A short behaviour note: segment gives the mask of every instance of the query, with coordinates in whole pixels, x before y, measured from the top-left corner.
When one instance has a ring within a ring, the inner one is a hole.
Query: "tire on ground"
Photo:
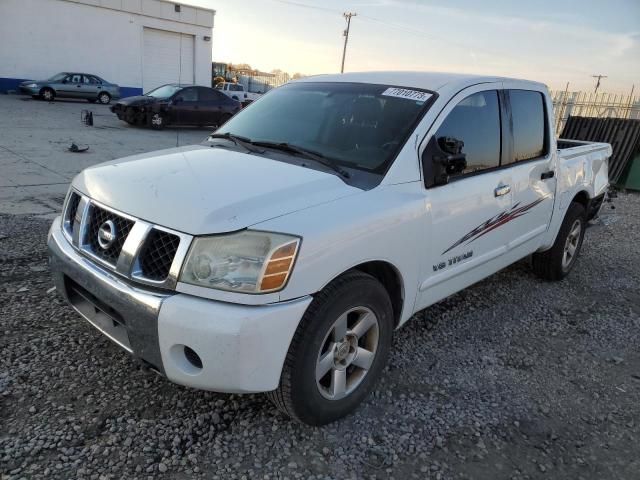
[[[44,87],[40,92],[40,96],[43,100],[52,101],[54,100],[55,96],[55,94],[54,90],[48,87]]]
[[[394,325],[393,309],[388,293],[380,282],[372,276],[359,271],[353,270],[336,279],[317,294],[305,313],[292,339],[284,364],[279,386],[276,390],[266,393],[270,400],[284,413],[297,421],[311,425],[322,425],[338,419],[355,410],[373,388],[385,367],[389,353]],[[374,313],[378,320],[378,336],[376,352],[370,367],[358,386],[347,396],[338,400],[331,400],[322,395],[316,381],[316,366],[327,335],[337,318],[354,307],[364,307]]]
[[[534,253],[532,256],[532,267],[535,274],[544,279],[554,281],[563,279],[571,271],[575,264],[583,242],[586,224],[586,212],[584,207],[580,204],[576,202],[572,202],[568,208],[553,246],[548,250],[541,252]],[[580,230],[575,243],[575,249],[573,254],[568,262],[563,261],[569,236],[575,228],[577,222],[579,222]]]
[[[162,113],[158,112],[150,112],[147,116],[147,123],[151,128],[160,130],[166,126],[166,117]]]

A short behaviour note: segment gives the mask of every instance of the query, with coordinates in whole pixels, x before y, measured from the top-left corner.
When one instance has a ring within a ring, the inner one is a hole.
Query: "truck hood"
[[[283,215],[358,193],[363,191],[348,185],[335,175],[281,162],[267,158],[203,145],[195,145],[128,157],[87,168],[74,179],[72,186],[93,199],[115,209],[156,224],[194,235],[219,233],[237,230]]]

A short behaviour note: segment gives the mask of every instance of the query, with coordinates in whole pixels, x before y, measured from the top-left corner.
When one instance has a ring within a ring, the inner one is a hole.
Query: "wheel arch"
[[[334,277],[328,284],[332,281],[351,271],[357,270],[370,275],[377,279],[383,286],[389,295],[392,305],[394,317],[394,327],[398,326],[401,319],[404,306],[405,292],[404,284],[401,273],[394,265],[387,261],[383,260],[370,260],[354,266],[342,272]]]
[[[571,203],[575,202],[580,204],[586,209],[584,210],[588,210],[589,204],[591,200],[589,193],[585,190],[583,189],[578,192],[573,198],[570,203]]]

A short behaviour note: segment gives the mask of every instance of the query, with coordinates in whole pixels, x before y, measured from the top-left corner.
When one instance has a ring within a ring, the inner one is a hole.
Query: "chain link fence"
[[[633,95],[633,89],[629,95],[620,94],[577,92],[571,92],[566,91],[551,91],[550,93],[552,98],[555,115],[555,129],[557,136],[561,133],[569,117],[575,116],[602,118],[640,119],[640,97]]]

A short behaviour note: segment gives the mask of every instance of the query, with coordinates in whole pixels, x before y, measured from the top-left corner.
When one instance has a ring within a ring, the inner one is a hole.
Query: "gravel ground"
[[[569,278],[559,283],[544,283],[533,276],[524,261],[426,310],[425,317],[414,320],[396,334],[390,365],[376,391],[354,415],[326,427],[309,428],[284,419],[262,395],[237,396],[201,392],[177,386],[145,370],[78,317],[56,294],[46,294],[52,283],[47,269],[45,242],[48,223],[32,217],[0,216],[0,473],[1,478],[181,479],[288,478],[320,479],[375,478],[423,478],[526,479],[530,478],[639,479],[640,475],[640,269],[638,242],[640,238],[640,196],[622,195],[588,231],[580,260]]]

